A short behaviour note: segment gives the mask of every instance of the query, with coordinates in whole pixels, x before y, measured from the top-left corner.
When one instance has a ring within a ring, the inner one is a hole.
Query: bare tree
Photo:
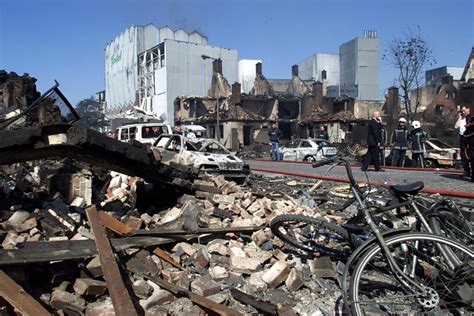
[[[420,105],[420,94],[418,90],[423,80],[424,70],[427,65],[432,65],[436,63],[431,47],[421,35],[421,31],[419,26],[414,30],[407,32],[402,38],[394,38],[382,58],[398,70],[398,83],[401,89],[401,96],[403,100],[405,109],[409,120],[416,114]],[[411,91],[416,90],[415,97],[415,107],[412,111],[411,102]]]

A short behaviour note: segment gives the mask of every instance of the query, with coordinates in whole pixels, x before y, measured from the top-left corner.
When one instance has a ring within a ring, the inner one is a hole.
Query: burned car
[[[175,134],[161,134],[153,145],[152,150],[158,151],[162,163],[167,164],[173,163],[185,166],[193,167],[208,174],[218,174],[223,175],[226,179],[230,179],[241,183],[245,181],[250,173],[250,167],[239,158],[233,154],[217,141],[213,139],[202,139],[191,140],[181,135]]]
[[[455,148],[445,143],[438,139],[434,138],[430,138],[425,141],[424,167],[429,168],[443,167],[447,168],[456,167],[456,168],[461,166],[459,148]],[[410,167],[415,166],[411,158],[412,154],[411,150],[407,150],[407,156],[405,162],[405,167]],[[386,165],[391,165],[392,158],[392,154],[389,149],[385,151],[389,153],[389,155],[386,155]]]
[[[337,148],[331,145],[327,140],[321,139],[315,138],[317,139],[299,139],[293,140],[288,143],[281,148],[282,160],[302,161],[306,161],[313,162],[328,158],[337,155]]]

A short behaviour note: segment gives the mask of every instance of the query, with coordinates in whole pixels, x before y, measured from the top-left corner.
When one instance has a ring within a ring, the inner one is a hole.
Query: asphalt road
[[[369,180],[369,181],[387,184],[406,184],[422,180],[427,188],[443,190],[450,190],[466,192],[474,192],[474,183],[469,182],[469,179],[461,178],[459,173],[454,173],[440,169],[439,171],[424,171],[404,170],[386,169],[385,172],[377,172],[369,170],[367,173],[362,172],[359,167],[353,167],[353,172],[354,176],[357,181],[367,181],[366,174]],[[290,172],[308,175],[317,175],[337,177],[343,179],[347,179],[345,168],[341,166],[337,166],[328,173],[327,172],[330,166],[325,166],[314,168],[308,164],[254,160],[246,160],[252,169],[265,169],[277,172]],[[257,173],[263,173],[265,172],[253,171]]]

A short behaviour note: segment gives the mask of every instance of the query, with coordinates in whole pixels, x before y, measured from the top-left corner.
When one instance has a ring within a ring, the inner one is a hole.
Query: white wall
[[[253,87],[256,76],[256,64],[263,62],[260,60],[251,60],[246,59],[238,61],[238,81],[241,85],[241,93],[249,93]]]

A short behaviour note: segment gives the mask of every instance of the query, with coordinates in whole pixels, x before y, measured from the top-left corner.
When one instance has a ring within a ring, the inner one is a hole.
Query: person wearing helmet
[[[411,143],[412,151],[412,159],[414,162],[416,167],[423,168],[424,166],[424,143],[428,137],[427,133],[421,129],[421,123],[415,120],[411,123],[413,128],[410,132],[408,138]]]
[[[407,120],[403,117],[399,119],[399,125],[395,129],[391,136],[392,154],[392,166],[404,167],[405,161],[406,152],[408,148],[408,131],[406,126]]]

